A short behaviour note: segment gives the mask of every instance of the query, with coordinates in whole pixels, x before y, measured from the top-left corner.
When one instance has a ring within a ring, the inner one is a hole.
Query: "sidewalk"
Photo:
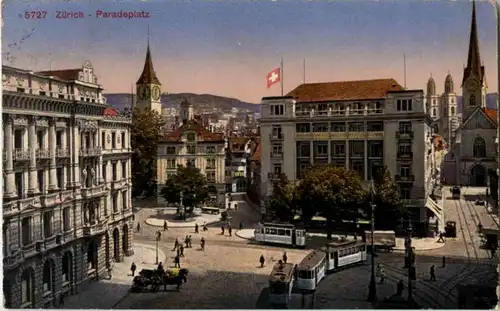
[[[101,280],[90,285],[88,287],[76,294],[65,298],[63,309],[111,309],[123,298],[127,295],[132,284],[132,279],[130,268],[133,261],[137,267],[136,273],[144,269],[155,269],[156,251],[154,246],[146,244],[134,244],[134,255],[129,257],[125,257],[123,262],[115,263],[111,280]],[[159,249],[158,254],[159,261],[166,261],[166,256],[164,252]]]

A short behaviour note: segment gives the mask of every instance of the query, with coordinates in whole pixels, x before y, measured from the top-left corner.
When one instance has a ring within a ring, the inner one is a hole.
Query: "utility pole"
[[[375,269],[375,259],[374,238],[374,233],[375,229],[374,222],[374,210],[376,206],[373,202],[373,200],[372,199],[371,208],[371,275],[369,287],[368,301],[373,302],[371,303],[376,303],[378,299],[377,296],[376,290]]]
[[[413,259],[412,242],[411,244],[412,238],[412,228],[411,221],[409,222],[408,231],[408,241],[407,245],[408,249],[408,302],[411,303],[413,298],[412,295],[412,282],[411,278],[413,265]]]

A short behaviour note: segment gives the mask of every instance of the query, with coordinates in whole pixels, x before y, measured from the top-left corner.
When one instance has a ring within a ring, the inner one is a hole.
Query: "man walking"
[[[167,220],[164,220],[163,229],[165,231],[169,230],[168,229],[168,225],[166,221]]]
[[[230,226],[229,225],[228,230],[229,236],[232,236],[232,227]]]
[[[221,228],[221,235],[224,235],[225,231],[224,225],[222,225]]]
[[[287,263],[287,254],[288,253],[284,252],[282,258],[283,262],[286,263]]]
[[[174,247],[172,251],[176,250],[178,248],[179,244],[178,238],[176,238],[174,243]]]
[[[180,268],[180,257],[178,254],[174,259],[174,268]]]
[[[199,232],[199,227],[197,223],[195,223],[195,233],[198,234]]]
[[[435,269],[435,265],[432,265],[430,268],[430,280],[432,281],[436,281]]]
[[[184,248],[181,244],[180,248],[180,252],[179,256],[181,257],[185,257],[184,254]]]
[[[138,221],[137,226],[136,230],[137,228],[137,232],[140,232],[140,224]]]
[[[263,255],[261,255],[259,261],[262,269],[264,267],[265,259]]]
[[[202,236],[202,238],[200,242],[201,250],[204,251],[205,249],[205,240]]]
[[[131,266],[132,277],[133,276],[135,276],[135,272],[137,267],[136,266],[134,262],[133,262]]]

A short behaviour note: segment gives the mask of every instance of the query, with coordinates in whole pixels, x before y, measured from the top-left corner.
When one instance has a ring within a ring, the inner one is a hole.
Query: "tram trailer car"
[[[265,223],[260,225],[254,232],[255,240],[262,243],[278,244],[283,245],[287,245],[295,247],[304,247],[306,244],[306,230],[298,228],[295,225],[286,223]]]
[[[271,305],[288,305],[290,300],[294,283],[294,272],[295,268],[294,264],[290,263],[284,263],[280,261],[274,265],[269,278],[269,289],[270,293],[269,297],[269,301]]]
[[[320,281],[325,277],[326,273],[354,264],[366,261],[367,257],[366,250],[366,245],[364,242],[352,241],[350,242],[334,243],[330,243],[308,254],[297,267],[297,278],[295,282],[297,288],[303,290],[315,290]]]

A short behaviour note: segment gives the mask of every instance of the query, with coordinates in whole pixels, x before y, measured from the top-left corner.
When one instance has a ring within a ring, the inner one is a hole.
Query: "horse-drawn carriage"
[[[165,292],[167,289],[167,285],[175,285],[178,292],[182,284],[188,281],[187,280],[188,270],[184,268],[174,268],[176,269],[160,270],[144,269],[140,271],[138,275],[134,277],[131,289],[131,291],[135,292],[139,292],[148,290],[152,292],[156,292],[159,291],[162,284]]]

